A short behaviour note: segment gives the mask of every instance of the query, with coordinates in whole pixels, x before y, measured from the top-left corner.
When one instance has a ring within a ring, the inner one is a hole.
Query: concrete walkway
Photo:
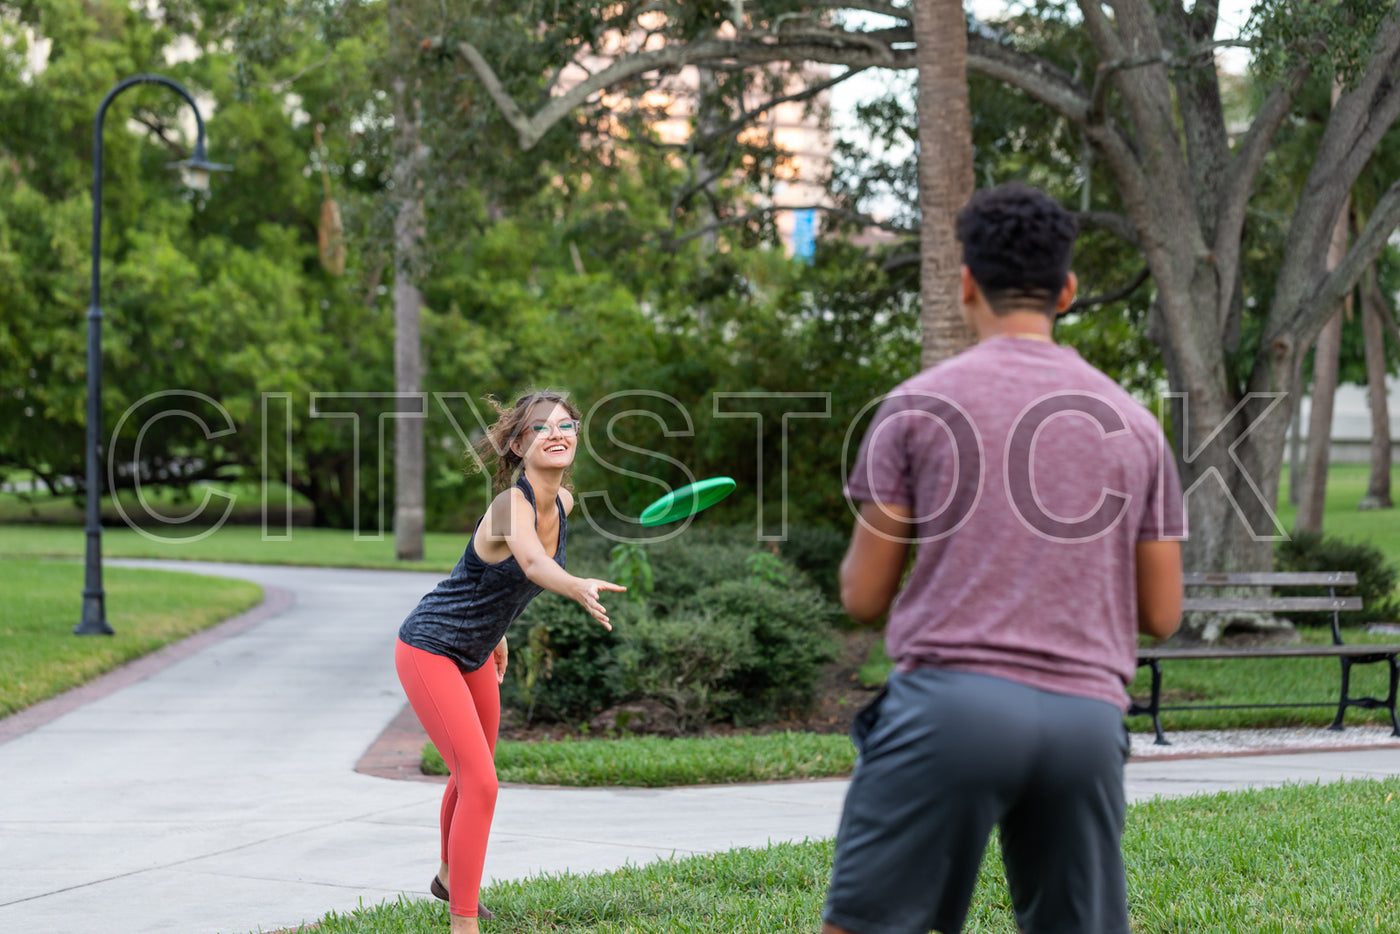
[[[110,934],[239,934],[283,928],[407,893],[420,898],[437,864],[437,809],[440,785],[357,775],[354,764],[404,705],[391,660],[398,623],[438,574],[141,562],[153,566],[249,579],[267,588],[273,611],[239,621],[166,659],[121,675],[75,698],[60,699],[0,722],[0,932],[59,932],[99,929]],[[506,787],[501,792],[487,865],[488,879],[517,878],[540,872],[600,870],[665,857],[832,835],[846,783],[822,781],[714,788],[570,790]],[[1362,751],[1129,763],[1129,798],[1400,774],[1400,747]]]

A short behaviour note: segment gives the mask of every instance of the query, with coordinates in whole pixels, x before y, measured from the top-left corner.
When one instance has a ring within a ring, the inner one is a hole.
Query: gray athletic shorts
[[[852,732],[860,753],[840,821],[824,920],[858,934],[956,934],[963,926],[991,828],[1000,824],[1004,863],[1017,923],[1026,934],[1129,934],[1124,872],[1120,849],[1125,809],[1123,769],[1129,746],[1121,711],[1105,702],[1042,691],[1001,678],[935,669],[892,674],[881,696],[858,718]]]

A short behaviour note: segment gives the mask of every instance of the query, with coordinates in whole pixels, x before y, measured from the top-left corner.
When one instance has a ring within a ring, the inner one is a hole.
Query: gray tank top
[[[473,544],[469,541],[461,558],[449,576],[423,597],[401,626],[398,637],[406,644],[454,660],[464,672],[477,670],[487,661],[510,625],[542,589],[527,578],[513,555],[497,563],[485,563],[478,555]],[[556,497],[560,525],[557,550],[554,559],[561,567],[565,566],[567,520],[561,498]],[[522,472],[517,484],[533,507],[538,510],[533,489]]]

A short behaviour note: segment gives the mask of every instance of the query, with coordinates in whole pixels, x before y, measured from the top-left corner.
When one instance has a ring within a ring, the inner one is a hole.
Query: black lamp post
[[[194,110],[197,127],[197,139],[192,158],[172,165],[185,171],[186,183],[195,188],[207,190],[210,171],[229,170],[230,166],[209,163],[206,156],[204,124],[194,98],[180,83],[161,75],[143,74],[120,81],[107,94],[98,108],[94,131],[93,221],[92,228],[91,297],[88,313],[86,465],[86,564],[82,619],[72,632],[79,635],[100,634],[111,635],[114,631],[106,621],[101,561],[100,481],[101,391],[102,355],[101,348],[100,261],[102,195],[103,129],[106,110],[115,97],[129,87],[139,84],[161,84],[180,94]]]

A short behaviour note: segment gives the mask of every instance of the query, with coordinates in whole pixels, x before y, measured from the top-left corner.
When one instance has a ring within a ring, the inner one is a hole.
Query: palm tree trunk
[[[918,60],[918,128],[919,154],[918,175],[921,216],[921,299],[922,365],[927,368],[970,347],[976,338],[963,319],[959,298],[959,272],[962,256],[955,235],[955,215],[972,194],[974,184],[970,108],[966,70],[967,51],[966,24],[962,3],[957,0],[913,0],[912,8]]]
[[[423,212],[420,194],[421,149],[413,102],[404,78],[394,82],[396,147],[394,172],[396,201],[394,267],[395,358],[395,389],[403,401],[395,418],[394,475],[395,479],[394,518],[395,554],[399,560],[422,560],[424,553],[425,507],[423,418],[413,415],[409,401],[421,393],[422,379],[420,323],[422,296],[416,285],[416,257],[423,232]]]

